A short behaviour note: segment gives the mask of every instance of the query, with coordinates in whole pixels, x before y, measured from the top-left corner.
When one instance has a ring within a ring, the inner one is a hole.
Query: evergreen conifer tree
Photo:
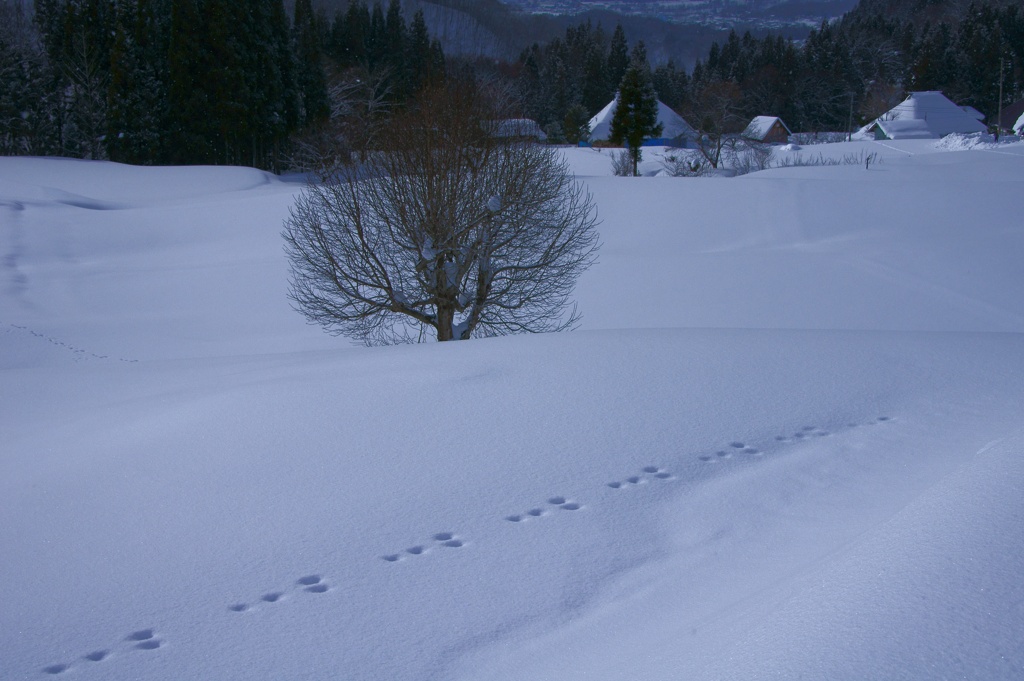
[[[58,31],[57,35],[49,35],[44,39],[57,78],[55,86],[62,97],[65,113],[61,127],[61,153],[86,158],[101,158],[105,156],[104,140],[107,129],[107,97],[110,78],[110,60],[114,27],[114,4],[112,0],[67,0],[46,5],[40,18],[47,31]]]
[[[642,42],[638,42],[632,52],[629,65],[620,84],[616,107],[611,124],[610,135],[611,140],[616,143],[625,143],[631,155],[634,176],[638,175],[638,165],[642,157],[641,146],[644,138],[655,137],[661,133],[663,127],[657,120],[658,109],[657,98],[646,54],[646,50]]]
[[[436,38],[431,40],[430,49],[430,67],[429,72],[434,85],[446,77],[446,60],[440,40]]]
[[[32,45],[31,30],[27,16],[20,5],[0,3],[0,155],[16,155],[30,153],[30,125],[27,114],[32,101],[37,93],[36,87],[38,80],[34,75],[33,63],[37,61]]]
[[[368,68],[372,70],[378,66],[387,62],[387,52],[388,40],[386,23],[383,10],[379,0],[375,0],[370,15],[369,28],[366,39],[366,56]]]
[[[307,126],[326,119],[329,114],[329,105],[325,75],[322,60],[319,31],[313,10],[311,0],[296,0],[293,30],[296,71],[295,76],[300,105],[300,123]]]
[[[207,79],[215,57],[208,34],[210,25],[204,0],[173,0],[168,51],[168,92],[171,142],[169,157],[174,164],[215,163],[216,132],[212,109],[214,94]]]
[[[619,23],[612,34],[607,62],[607,68],[609,91],[609,96],[614,95],[615,90],[621,82],[629,65],[630,59],[629,49],[624,30]]]
[[[410,92],[414,94],[441,74],[436,73],[430,38],[422,8],[415,13],[410,26],[406,60],[408,68],[408,80]]]
[[[251,121],[251,140],[239,140],[240,151],[251,156],[248,160],[243,157],[240,162],[260,167],[275,168],[285,140],[299,125],[299,100],[295,78],[294,56],[291,47],[291,35],[289,22],[282,0],[263,0],[254,3],[258,11],[253,13],[255,24],[243,49],[245,72],[252,98],[246,105]]]
[[[111,160],[139,164],[161,163],[165,160],[164,142],[168,125],[167,58],[169,23],[166,3],[155,0],[122,0],[117,7],[114,44],[111,55],[111,79],[109,95],[107,149]]]
[[[589,45],[584,58],[583,71],[582,103],[590,115],[594,115],[604,107],[614,93],[614,85],[609,83],[609,79],[605,66],[605,58],[599,43],[595,42]]]
[[[577,104],[570,107],[566,113],[563,125],[563,129],[566,141],[573,145],[577,144],[582,140],[587,140],[590,134],[589,121],[591,117],[585,106]]]
[[[385,18],[385,37],[384,41],[386,62],[391,70],[391,84],[395,98],[403,101],[410,93],[409,77],[407,59],[407,26],[401,12],[400,0],[390,0]]]
[[[337,13],[332,30],[332,48],[334,56],[342,67],[366,66],[368,56],[367,45],[371,20],[369,10],[364,2],[360,0],[353,0],[344,14]]]
[[[674,61],[670,59],[667,63],[656,68],[653,74],[653,80],[658,99],[671,108],[677,110],[681,108],[686,98],[688,86],[688,77],[685,70],[677,68]]]

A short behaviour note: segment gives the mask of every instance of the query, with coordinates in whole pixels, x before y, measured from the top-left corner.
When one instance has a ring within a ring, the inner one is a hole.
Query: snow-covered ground
[[[945,144],[916,141],[815,146],[780,154],[880,154],[873,166],[790,167],[730,179],[612,178],[609,153],[586,149],[565,152],[600,206],[603,250],[576,292],[585,323],[577,333],[368,349],[323,334],[290,308],[280,230],[299,185],[254,170],[231,168],[151,169],[66,160],[0,158],[0,679],[331,679],[411,681],[709,679],[1019,679],[1024,677],[1024,251],[1024,144]]]

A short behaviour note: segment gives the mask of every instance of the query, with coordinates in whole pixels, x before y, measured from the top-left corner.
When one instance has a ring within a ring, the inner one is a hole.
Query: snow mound
[[[953,133],[946,136],[934,143],[935,148],[946,151],[965,151],[977,149],[990,149],[999,147],[998,143],[995,143],[992,134],[977,132],[979,133]]]

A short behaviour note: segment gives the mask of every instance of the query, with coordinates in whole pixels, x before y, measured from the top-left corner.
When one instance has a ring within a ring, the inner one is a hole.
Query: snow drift
[[[280,224],[300,186],[256,171],[228,168],[143,168],[48,159],[0,159],[0,677],[14,679],[503,679],[1021,678],[1024,666],[1018,633],[1024,628],[1023,469],[1024,304],[1018,190],[1024,178],[1024,145],[947,152],[928,142],[830,144],[828,153],[879,152],[878,165],[781,168],[733,179],[613,178],[607,156],[590,149],[567,152],[597,200],[603,220],[601,261],[584,275],[577,291],[585,327],[577,333],[373,349],[353,347],[306,325],[288,305]]]

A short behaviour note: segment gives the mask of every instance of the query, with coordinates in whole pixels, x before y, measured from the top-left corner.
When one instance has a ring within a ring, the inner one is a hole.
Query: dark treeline
[[[398,0],[392,0],[385,11],[378,1],[371,7],[357,0],[332,20],[314,11],[311,0],[296,0],[291,18],[278,0],[36,0],[32,14],[19,2],[1,0],[0,5],[0,153],[68,156],[147,164],[240,164],[279,169],[289,156],[290,140],[300,133],[335,124],[338,134],[354,134],[355,126],[344,126],[354,107],[351,102],[362,92],[345,84],[375,81],[380,102],[398,107],[427,80],[444,73],[444,55],[418,14],[409,25],[401,14]]]
[[[641,41],[630,44],[621,25],[610,31],[586,21],[545,43],[533,43],[511,62],[446,58],[437,40],[430,36],[421,10],[407,22],[399,0],[346,2],[330,18],[307,0],[295,0],[291,17],[280,0],[38,0],[31,14],[20,1],[0,0],[0,153],[103,158],[141,164],[184,163],[244,164],[277,169],[300,162],[301,151],[344,159],[345,152],[368,150],[388,113],[404,106],[424,84],[438,80],[454,69],[502,84],[518,95],[523,114],[538,121],[553,141],[574,142],[586,134],[586,122],[614,97]],[[967,5],[953,0],[865,0],[840,21],[824,24],[799,43],[785,38],[730,34],[688,72],[671,61],[646,68],[659,98],[705,133],[737,132],[755,115],[780,115],[794,131],[844,131],[882,114],[913,90],[940,89],[956,102],[993,116],[999,105],[1000,77],[1004,104],[1024,96],[1024,11],[1017,2],[989,0]]]
[[[417,12],[410,23],[406,25],[399,0],[391,0],[386,11],[378,1],[371,8],[358,0],[348,5],[347,9],[336,14],[328,34],[323,36],[325,50],[331,56],[336,67],[343,69],[360,69],[380,77],[393,98],[399,101],[405,101],[425,84],[443,75],[445,70],[445,58],[439,42],[430,37],[422,11]]]
[[[774,38],[759,39],[732,34],[723,46],[714,45],[706,59],[696,64],[689,94],[699,112],[702,94],[709,89],[730,92],[730,105],[738,120],[747,121],[756,114],[780,115],[795,131],[846,131],[849,125],[868,122],[893,107],[911,91],[940,90],[960,105],[969,105],[994,118],[998,108],[1002,59],[1003,103],[1014,101],[1024,95],[1024,11],[1016,5],[971,4],[962,14],[950,13],[936,23],[916,17],[886,16],[869,2],[865,2],[838,22],[820,26],[799,46]]]
[[[715,43],[689,74],[670,61],[651,69],[659,99],[703,130],[739,131],[755,115],[780,115],[794,131],[842,131],[877,117],[902,100],[908,91],[940,89],[956,102],[994,116],[998,107],[1001,55],[1003,59],[1003,104],[1024,96],[1024,12],[1018,4],[977,3],[959,11],[900,13],[892,8],[908,4],[886,0],[863,0],[859,7],[837,22],[823,24],[800,43],[780,37],[759,38],[731,33],[723,44]],[[615,96],[630,47],[618,28],[610,37],[601,27],[584,24],[543,45],[534,45],[523,53],[515,77],[529,114],[548,130],[564,131],[570,142],[578,119],[592,116]],[[924,3],[933,10],[943,2],[931,1]]]
[[[527,115],[537,120],[553,140],[578,141],[583,125],[614,98],[630,63],[633,50],[637,47],[645,54],[642,40],[630,45],[620,24],[609,35],[603,27],[588,22],[567,29],[564,37],[555,38],[544,45],[534,44],[523,52],[516,67],[512,70],[515,86],[521,97]],[[651,70],[644,57],[643,64],[649,71],[661,100],[672,108],[682,107],[689,89],[689,78],[684,69],[678,68],[672,60]]]

